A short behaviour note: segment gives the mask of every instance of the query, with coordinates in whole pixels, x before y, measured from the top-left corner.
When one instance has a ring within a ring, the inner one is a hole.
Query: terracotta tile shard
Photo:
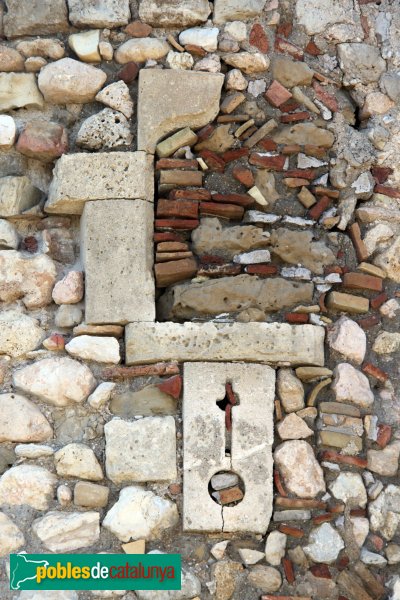
[[[153,29],[151,26],[138,20],[137,20],[130,23],[124,28],[124,32],[132,37],[139,38],[148,37],[151,33]]]
[[[224,505],[241,500],[243,497],[243,493],[238,486],[233,488],[225,489],[219,491],[219,495],[221,504]]]
[[[373,600],[372,598],[365,590],[357,581],[353,575],[347,571],[342,571],[339,576],[337,580],[340,589],[346,593],[350,600]]]
[[[371,315],[369,316],[364,318],[357,321],[360,326],[361,327],[365,330],[367,330],[379,324],[380,320],[379,316],[375,315]]]
[[[385,303],[388,298],[387,294],[383,291],[382,293],[375,297],[370,300],[370,304],[372,309],[377,309]],[[382,281],[382,279],[379,280]]]
[[[210,150],[205,149],[200,151],[200,156],[206,163],[210,170],[218,172],[223,173],[225,168],[225,162],[223,158],[219,156],[215,153]]]
[[[330,292],[327,298],[326,305],[329,309],[346,312],[353,313],[364,313],[368,312],[369,308],[369,300],[360,296],[357,296],[345,293],[337,292]]]
[[[332,521],[332,520],[336,519],[336,515],[333,513],[326,513],[313,517],[312,521],[314,525],[318,525],[323,523]]]
[[[376,184],[373,192],[385,195],[390,197],[399,199],[400,197],[400,190],[390,187],[379,184]]]
[[[167,184],[167,185],[188,186],[202,186],[203,182],[203,173],[200,171],[169,170],[164,170],[159,172],[159,181],[160,185]]]
[[[165,262],[183,259],[192,257],[193,255],[191,251],[184,251],[180,252],[166,252],[160,253],[156,252],[156,263]]]
[[[326,503],[315,499],[307,499],[293,498],[281,497],[279,496],[275,498],[275,507],[288,508],[288,509],[292,508],[294,509],[298,508],[311,509],[326,509]]]
[[[282,53],[287,54],[298,60],[302,61],[304,58],[304,53],[302,49],[289,42],[289,41],[281,37],[277,36],[275,38],[274,49],[278,52]]]
[[[169,193],[169,199],[174,200],[211,200],[211,194],[208,190],[204,189],[199,189],[193,190],[189,189],[187,190],[171,190]]]
[[[253,174],[251,170],[244,167],[239,166],[235,166],[232,172],[233,177],[243,185],[248,188],[253,187],[255,182]]]
[[[386,182],[389,176],[393,173],[393,169],[389,167],[381,167],[375,166],[371,168],[371,172],[377,183],[382,184]]]
[[[155,219],[155,229],[169,229],[188,230],[192,230],[198,227],[200,221],[193,219]]]
[[[282,171],[286,161],[286,157],[284,155],[268,156],[263,156],[253,152],[250,156],[249,161],[250,164],[261,167],[267,169]]]
[[[269,48],[269,44],[268,39],[264,30],[261,24],[255,23],[252,27],[249,37],[249,41],[250,45],[256,47],[259,51],[263,53],[267,53]]]
[[[156,264],[154,267],[157,287],[166,287],[174,283],[194,277],[197,272],[197,262],[192,258],[188,258],[186,259]]]
[[[273,479],[274,477],[274,484],[280,495],[284,497],[287,497],[287,493],[284,488],[279,472],[280,471],[274,470]]]
[[[245,271],[246,273],[261,276],[269,276],[277,274],[278,270],[277,266],[273,265],[266,265],[261,264],[257,265],[250,265],[246,266]]]
[[[210,138],[215,129],[215,126],[211,124],[208,124],[202,128],[198,131],[196,132],[198,139],[199,142]]]
[[[307,169],[290,169],[284,172],[287,177],[293,177],[309,179],[314,179],[317,175],[317,169],[311,168]],[[308,181],[307,184],[308,186]]]
[[[360,561],[354,565],[353,569],[363,582],[368,591],[373,597],[376,600],[380,600],[385,594],[385,589],[381,582],[372,574],[365,564]]]
[[[225,426],[228,432],[232,430],[232,405],[228,404],[225,409]]]
[[[259,146],[261,146],[264,150],[269,151],[275,151],[278,147],[278,145],[270,138],[265,138],[259,142]]]
[[[307,111],[300,111],[302,112],[298,112],[282,115],[279,120],[283,123],[290,123],[302,121],[311,119],[311,114]]]
[[[163,362],[148,365],[130,366],[116,366],[102,370],[102,378],[106,380],[115,380],[149,376],[160,376],[175,375],[180,373],[178,362],[168,363]]]
[[[244,102],[246,98],[245,95],[240,92],[234,92],[227,94],[220,106],[220,111],[225,114],[229,114],[233,112],[238,106]]]
[[[374,276],[360,273],[351,272],[345,274],[343,278],[343,286],[347,288],[361,290],[370,290],[380,292],[382,291],[382,279]],[[372,301],[371,304],[372,307]]]
[[[318,220],[322,214],[330,205],[331,201],[329,197],[328,196],[324,196],[310,209],[308,214],[311,219]]]
[[[265,92],[264,96],[270,104],[277,108],[281,106],[281,105],[289,100],[292,96],[291,92],[276,80],[273,80],[270,86],[266,92]]]
[[[185,51],[195,56],[204,57],[207,55],[207,51],[202,48],[199,46],[192,44],[187,44],[185,47]]]
[[[313,87],[315,92],[316,98],[320,100],[327,108],[333,112],[337,112],[339,109],[339,105],[337,100],[334,95],[328,93],[317,81],[313,81]]]
[[[198,204],[197,202],[181,200],[175,200],[159,199],[157,204],[156,215],[158,217],[163,217],[167,218],[176,217],[194,219],[198,219]]]
[[[329,198],[335,199],[339,198],[340,194],[341,193],[337,190],[330,189],[322,186],[317,186],[313,188],[313,192],[317,195],[321,195],[331,197]]]
[[[291,560],[287,558],[282,558],[282,563],[285,574],[286,579],[289,584],[290,584],[294,583],[295,579],[293,564]]]
[[[385,544],[384,540],[379,536],[376,534],[370,533],[368,536],[368,541],[373,545],[374,549],[380,552],[382,551]]]
[[[282,151],[283,154],[288,155],[296,154],[302,151],[302,147],[300,145],[294,144],[289,145],[283,146]]]
[[[166,158],[162,158],[164,159],[159,159],[156,163],[156,170],[165,169],[163,170],[173,169],[194,170],[198,170],[198,163],[196,160],[180,159]]]
[[[181,242],[183,239],[182,235],[179,234],[174,232],[157,232],[153,234],[153,239],[155,243],[162,242]]]
[[[388,444],[390,441],[392,434],[392,429],[390,425],[384,424],[379,424],[378,427],[377,443],[381,448],[385,448]]]
[[[179,399],[182,389],[182,378],[180,375],[176,375],[156,385],[159,390],[171,396],[175,399]]]
[[[157,252],[159,253],[180,252],[189,250],[189,247],[187,243],[174,241],[163,241],[160,243],[158,243],[157,248]]]
[[[309,315],[305,313],[285,313],[284,316],[285,321],[289,323],[296,324],[303,324],[308,323],[309,319]]]
[[[284,22],[280,22],[278,26],[276,31],[277,35],[282,36],[287,39],[291,34],[293,29],[293,25],[292,22],[288,21],[282,21]]]
[[[118,71],[117,76],[118,78],[128,84],[132,83],[137,77],[140,69],[138,64],[132,61],[127,63]]]
[[[362,370],[365,374],[369,375],[382,382],[383,384],[388,378],[388,374],[381,370],[381,369],[370,363],[367,363],[363,365]]]
[[[302,187],[308,184],[309,183],[307,179],[292,177],[287,177],[282,180],[284,184],[285,185],[290,188],[297,188]]]
[[[210,199],[214,202],[219,202],[223,203],[236,204],[243,207],[248,207],[254,204],[254,200],[249,196],[245,194],[236,194],[234,193],[230,194],[226,194],[214,193]]]
[[[235,220],[241,220],[243,216],[244,212],[244,208],[240,206],[233,204],[229,204],[210,202],[200,202],[200,216],[210,215]]]
[[[321,563],[322,564],[312,565],[310,568],[311,573],[316,577],[321,578],[328,579],[332,579],[332,576],[329,569],[328,565]]]
[[[285,534],[298,539],[302,538],[304,535],[304,531],[299,528],[294,527],[283,524],[281,524],[278,529],[281,533],[285,533]]]
[[[234,149],[226,151],[221,156],[225,163],[228,163],[246,156],[249,154],[249,150],[246,148],[237,148],[239,149]]]
[[[341,464],[353,465],[359,468],[367,468],[368,463],[367,460],[359,457],[349,456],[343,455],[337,452],[329,450],[325,450],[320,454],[321,461],[335,462]]]
[[[348,232],[353,243],[356,253],[359,262],[363,262],[367,260],[369,254],[365,245],[361,237],[361,231],[358,223],[354,223],[348,228]]]
[[[317,56],[321,54],[322,54],[322,52],[315,43],[314,41],[310,40],[304,49],[304,52],[312,56]]]

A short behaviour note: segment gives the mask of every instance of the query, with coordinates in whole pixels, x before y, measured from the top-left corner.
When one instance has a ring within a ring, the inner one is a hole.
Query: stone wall
[[[9,552],[179,552],[184,564],[181,592],[63,592],[63,600],[118,597],[128,600],[242,600],[271,599],[365,600],[400,599],[400,400],[399,396],[400,168],[400,13],[397,0],[325,0],[98,0],[0,0],[0,570],[1,600],[58,600],[60,592],[10,592],[7,571]]]

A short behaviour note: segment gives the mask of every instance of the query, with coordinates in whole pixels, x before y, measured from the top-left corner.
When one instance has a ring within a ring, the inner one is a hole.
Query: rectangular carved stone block
[[[173,360],[182,361],[244,361],[264,363],[292,365],[311,365],[324,366],[324,328],[308,324],[294,326],[284,323],[236,323],[232,324],[200,323],[187,322],[183,324],[167,322],[165,323],[130,323],[126,328],[126,364],[139,364]]]
[[[92,200],[131,199],[140,199],[154,202],[153,157],[147,155],[143,152],[111,152],[109,153],[79,153],[68,155],[64,155],[57,161],[49,191],[48,199],[45,208],[46,212],[60,214],[82,214],[85,202]]]
[[[233,532],[240,531],[263,533],[267,530],[272,511],[273,484],[272,469],[273,418],[275,381],[275,370],[264,365],[237,363],[186,363],[184,367],[183,425],[184,453],[183,528],[187,531],[214,531]],[[240,477],[244,485],[244,499],[234,506],[221,506],[209,495],[209,483],[212,477],[221,471],[234,473]],[[224,398],[228,381],[238,401],[232,408],[231,416],[232,424],[230,436],[227,432],[224,411],[216,403]]]
[[[123,324],[134,321],[153,321],[155,317],[154,284],[152,272],[153,258],[152,236],[153,232],[153,204],[143,200],[104,200],[100,202],[88,202],[85,207],[81,221],[81,238],[83,262],[85,271],[85,321],[89,324]]]

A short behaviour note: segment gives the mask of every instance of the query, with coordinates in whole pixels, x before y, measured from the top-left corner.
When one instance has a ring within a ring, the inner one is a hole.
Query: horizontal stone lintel
[[[323,327],[311,325],[291,325],[284,323],[237,323],[227,324],[187,322],[183,324],[168,322],[162,323],[137,322],[128,324],[125,330],[126,350],[126,365],[132,365],[174,360],[181,362],[212,361],[216,362],[239,361],[277,365],[324,365],[324,343],[325,331]]]

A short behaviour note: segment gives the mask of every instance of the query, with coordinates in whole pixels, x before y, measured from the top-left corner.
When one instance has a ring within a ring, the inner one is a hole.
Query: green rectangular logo
[[[10,590],[181,590],[181,556],[177,554],[47,554],[20,554],[10,554]]]

